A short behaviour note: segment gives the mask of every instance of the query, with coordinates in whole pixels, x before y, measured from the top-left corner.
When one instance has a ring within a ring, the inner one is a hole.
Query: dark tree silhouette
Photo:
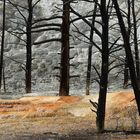
[[[97,124],[97,128],[98,132],[103,132],[104,130],[105,113],[106,103],[107,88],[108,82],[108,78],[109,62],[109,43],[108,45],[109,37],[108,39],[109,33],[109,16],[108,14],[106,0],[102,0],[100,1],[101,3],[100,8],[102,23],[102,38],[101,36],[102,44],[102,59],[101,74],[100,83],[99,96],[98,103],[97,114],[97,118],[96,122]]]
[[[0,62],[0,89],[1,91],[2,84],[3,70],[3,59],[4,51],[4,47],[5,33],[5,12],[6,0],[3,0],[3,17],[2,30],[2,35],[1,48]]]
[[[132,53],[130,46],[129,39],[129,35],[126,29],[123,19],[119,6],[117,0],[112,0],[114,4],[114,9],[115,7],[116,12],[120,27],[122,36],[123,37],[125,52],[126,56],[129,69],[130,73],[131,82],[134,92],[137,105],[139,114],[140,114],[140,99],[139,101],[140,96],[140,92],[137,81],[135,69],[133,58]]]
[[[92,60],[92,51],[93,45],[91,41],[88,49],[88,63],[87,70],[86,85],[86,95],[89,95],[90,93],[90,89],[91,75]],[[95,25],[95,21],[97,10],[97,3],[95,3],[93,12],[92,23],[93,27]],[[90,40],[93,40],[94,31],[91,27],[90,34]]]
[[[133,30],[134,38],[133,37],[134,42],[135,56],[136,69],[136,73],[138,81],[140,81],[140,65],[139,54],[138,45],[137,30],[137,22],[135,8],[135,0],[132,0],[132,10],[133,24],[133,28],[134,32]]]
[[[27,0],[27,4],[26,2],[27,8],[25,5],[23,6],[13,2],[10,0],[7,1],[17,10],[21,17],[24,22],[24,24],[26,28],[25,32],[24,30],[20,28],[19,31],[14,32],[13,30],[11,33],[12,34],[17,37],[24,42],[26,47],[26,62],[24,70],[25,70],[25,89],[26,93],[30,93],[31,91],[32,86],[31,81],[32,75],[31,77],[32,65],[32,43],[33,45],[32,37],[32,33],[35,32],[39,32],[37,31],[32,31],[33,17],[33,10],[36,5],[37,5],[40,0],[38,0],[34,3],[33,4],[33,0]],[[24,34],[26,35],[26,39],[25,40],[20,38],[21,37],[18,37],[19,36],[15,34],[25,35]],[[25,15],[23,14],[23,10],[27,11],[27,15]]]
[[[127,17],[127,21],[128,27],[127,29],[129,37],[128,39],[130,40],[128,40],[130,44],[131,27],[131,4],[130,0],[128,0],[127,3],[127,8],[128,10],[127,15],[126,19]],[[127,62],[127,58],[125,56],[125,60],[124,73],[124,80],[123,87],[126,88],[128,84],[129,78],[129,70]]]
[[[26,46],[26,52],[27,50],[26,55],[26,93],[31,93],[31,74],[32,68],[31,70],[32,62],[32,32],[31,34],[32,27],[33,13],[32,0],[28,0],[28,15],[26,23],[26,43],[27,41]]]
[[[104,130],[105,112],[106,104],[106,100],[108,81],[108,75],[111,70],[117,67],[118,67],[118,65],[116,66],[109,67],[112,63],[111,61],[109,64],[109,55],[112,54],[112,53],[120,50],[120,47],[115,47],[117,46],[117,42],[120,38],[119,36],[112,44],[110,41],[111,45],[110,47],[109,44],[109,20],[112,13],[112,2],[110,1],[106,2],[108,1],[101,0],[100,3],[95,3],[98,5],[100,14],[98,14],[98,18],[99,16],[101,19],[101,21],[96,21],[100,26],[101,24],[102,29],[101,31],[96,28],[93,23],[91,23],[85,18],[88,18],[81,15],[72,8],[71,7],[71,12],[78,16],[80,20],[81,18],[95,33],[96,34],[100,37],[101,41],[101,47],[89,37],[82,33],[77,29],[77,32],[90,41],[95,48],[101,53],[101,73],[94,65],[93,67],[95,70],[99,78],[99,80],[95,79],[98,81],[99,85],[99,95],[98,104],[97,102],[95,106],[96,106],[97,112],[95,111],[97,114],[96,123],[98,132],[103,132]],[[97,14],[95,15],[97,16]],[[78,18],[77,19],[78,21]]]
[[[60,71],[60,84],[59,95],[62,96],[68,96],[69,94],[69,77],[70,79],[69,71],[70,67],[69,58],[69,48],[70,50],[69,43],[69,30],[70,26],[69,28],[70,22],[70,1],[68,0],[63,0],[63,8],[62,25],[62,38],[61,42],[62,42],[61,52],[61,56]]]

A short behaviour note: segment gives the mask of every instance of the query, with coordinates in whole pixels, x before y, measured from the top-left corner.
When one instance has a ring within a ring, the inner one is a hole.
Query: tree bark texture
[[[96,120],[97,125],[97,129],[99,133],[103,132],[104,130],[105,115],[106,101],[107,92],[108,78],[109,61],[109,51],[108,40],[108,36],[109,32],[108,31],[109,29],[108,14],[106,6],[106,0],[101,0],[101,7],[100,7],[102,22],[102,60],[101,75],[100,84],[99,97],[98,101],[97,118],[97,122]]]
[[[68,96],[69,94],[69,81],[70,77],[69,72],[70,68],[69,55],[69,48],[70,50],[69,43],[69,31],[70,25],[69,27],[70,19],[70,4],[69,0],[63,0],[63,9],[62,26],[62,39],[61,56],[60,73],[60,84],[59,95],[62,96]]]
[[[26,36],[27,41],[26,39],[27,43],[26,44],[26,52],[27,50],[26,55],[26,93],[31,93],[31,79],[32,63],[32,36],[31,32],[32,26],[33,11],[32,4],[32,0],[28,0],[28,16],[26,28],[26,33],[27,31]]]
[[[137,78],[139,82],[140,80],[140,65],[139,54],[138,45],[137,30],[137,23],[135,11],[135,0],[132,0],[132,12],[133,22],[134,36],[134,42],[135,56],[136,70]]]
[[[3,73],[2,75],[3,69],[3,59],[4,51],[4,47],[5,33],[5,10],[6,2],[7,1],[3,0],[3,17],[2,30],[2,37],[1,46],[1,50],[0,63],[0,90],[2,86],[2,79],[3,75],[2,77]]]
[[[89,45],[88,52],[88,63],[87,70],[86,85],[86,95],[89,95],[90,94],[90,90],[91,78],[91,73],[92,59],[92,50],[93,44],[92,43]],[[97,4],[95,3],[93,14],[92,21],[92,25],[94,26],[95,25],[95,21],[97,9]],[[94,31],[92,28],[90,31],[90,40],[92,41],[93,39]]]

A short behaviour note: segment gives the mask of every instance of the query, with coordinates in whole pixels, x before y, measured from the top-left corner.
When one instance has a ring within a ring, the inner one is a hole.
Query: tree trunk
[[[130,40],[131,28],[131,5],[130,0],[127,1],[128,6],[127,10],[128,8],[127,18],[128,28],[129,42],[130,44]],[[125,58],[125,62],[124,75],[124,82],[123,87],[126,88],[128,84],[129,76],[129,71],[128,73],[129,70],[128,69],[127,58]]]
[[[96,120],[97,125],[97,129],[99,133],[103,132],[104,130],[105,115],[106,101],[107,89],[108,81],[108,77],[109,61],[109,55],[108,38],[108,34],[109,34],[108,30],[109,26],[108,20],[109,16],[108,18],[108,13],[106,9],[106,0],[101,0],[101,8],[100,6],[102,21],[102,63],[101,72],[100,87],[98,103],[97,116],[97,122]]]
[[[91,72],[92,58],[92,46],[93,48],[92,42],[89,46],[88,51],[88,62],[87,71],[86,86],[86,95],[89,95],[90,93],[90,86],[91,82],[90,84],[91,80],[90,82],[91,78]],[[95,3],[93,15],[92,20],[92,24],[94,27],[95,22],[97,7],[97,3]],[[93,40],[93,36],[94,32],[92,28],[90,31],[90,40],[92,41]]]
[[[121,14],[117,0],[113,0],[115,10],[116,10],[117,15],[121,31],[122,36],[123,36],[125,50],[128,66],[129,68],[131,81],[134,92],[137,105],[139,114],[140,114],[140,92],[137,81],[136,76],[135,68],[133,58],[132,53],[129,42],[129,36],[127,31],[126,30],[124,22]]]
[[[32,68],[31,70],[32,60],[32,37],[31,33],[32,23],[32,16],[33,12],[32,5],[32,0],[28,0],[28,15],[29,13],[27,21],[26,33],[27,31],[26,35],[27,39],[26,50],[27,51],[26,54],[26,93],[31,93],[31,72]]]
[[[129,71],[127,61],[126,57],[125,59],[125,63],[124,70],[124,79],[123,88],[125,89],[128,85],[129,75]]]
[[[135,56],[136,70],[137,78],[140,82],[140,69],[139,66],[140,68],[139,63],[140,65],[139,58],[139,54],[138,45],[137,30],[137,24],[135,10],[135,0],[132,0],[132,13],[133,21],[134,35],[134,44],[135,52]]]
[[[70,4],[69,0],[63,0],[63,9],[62,26],[62,39],[61,56],[60,73],[60,83],[59,96],[68,96],[69,94],[69,76],[70,78],[69,73],[70,66],[69,59],[69,30],[70,26],[69,28],[70,18],[69,20],[70,16]]]
[[[6,92],[6,88],[5,75],[5,66],[3,62],[3,72],[2,70],[3,75],[2,73],[3,79],[3,87],[5,94]]]
[[[0,89],[1,91],[2,83],[2,79],[3,75],[2,77],[3,73],[2,75],[3,67],[3,61],[4,47],[5,33],[5,0],[3,0],[3,19],[2,32],[2,37],[1,46],[1,50],[0,63]]]

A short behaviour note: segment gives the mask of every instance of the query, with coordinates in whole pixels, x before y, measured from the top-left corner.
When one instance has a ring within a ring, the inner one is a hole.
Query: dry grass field
[[[103,137],[108,137],[108,139],[120,139],[124,140],[127,139],[129,140],[140,139],[140,132],[139,134],[140,126],[140,120],[137,111],[135,103],[134,96],[133,92],[129,90],[112,93],[108,93],[107,100],[106,122],[105,123],[106,129],[106,133],[99,137],[96,132],[96,114],[91,111],[92,106],[89,101],[90,98],[93,101],[97,102],[98,96],[97,94],[92,95],[88,96],[70,96],[66,97],[52,96],[23,97],[23,98],[15,100],[0,100],[0,140],[11,140],[17,137],[21,137],[40,136],[61,136],[66,137],[70,136],[74,138],[79,136],[86,139],[93,139],[93,137],[97,137],[97,139],[103,139]]]

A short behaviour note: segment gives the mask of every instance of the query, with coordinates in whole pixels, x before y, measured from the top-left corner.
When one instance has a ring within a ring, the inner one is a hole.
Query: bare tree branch
[[[61,39],[50,39],[46,40],[37,42],[34,42],[33,45],[38,45],[50,42],[55,42],[53,41],[60,42],[61,42]]]
[[[33,4],[32,8],[33,8],[42,0],[38,0]]]
[[[27,19],[26,18],[19,8],[17,4],[15,4],[12,2],[10,1],[12,0],[8,0],[8,2],[16,8],[19,13],[23,18],[25,21],[26,23],[27,21]]]

